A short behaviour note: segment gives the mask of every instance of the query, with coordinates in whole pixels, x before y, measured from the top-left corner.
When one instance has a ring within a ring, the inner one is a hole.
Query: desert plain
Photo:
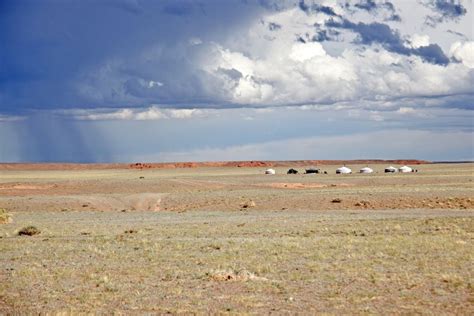
[[[264,175],[265,166],[230,166],[186,168],[151,168],[101,167],[87,168],[2,165],[0,169],[0,207],[3,211],[4,224],[0,224],[0,314],[56,313],[181,314],[447,314],[474,315],[474,163],[426,164],[413,165],[419,172],[406,174],[384,174],[385,163],[369,165],[376,171],[372,174],[356,173],[364,164],[347,164],[355,173],[348,175],[335,175],[337,165],[317,166],[329,174],[301,174],[306,166],[295,166],[301,173],[296,175],[285,174],[292,165],[276,166],[277,175]],[[31,236],[18,234],[27,226],[37,227],[37,233]]]

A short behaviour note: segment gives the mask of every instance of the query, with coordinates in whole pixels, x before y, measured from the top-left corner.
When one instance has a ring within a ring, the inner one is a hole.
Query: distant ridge
[[[468,163],[474,163],[474,160],[468,161],[470,160],[466,160],[462,161],[434,161],[430,163],[437,164],[456,164],[461,163],[459,164]]]
[[[306,166],[331,165],[373,164],[385,164],[408,165],[430,164],[430,161],[410,159],[385,160],[375,159],[361,159],[359,160],[302,160],[280,161],[228,161],[206,162],[174,162],[152,163],[143,163],[139,162],[135,163],[0,163],[0,170],[89,170],[112,169],[164,169],[187,168],[214,167],[284,167],[295,166],[299,167]]]

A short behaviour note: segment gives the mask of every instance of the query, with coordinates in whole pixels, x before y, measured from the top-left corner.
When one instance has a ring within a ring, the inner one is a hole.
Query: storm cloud
[[[449,63],[449,59],[437,44],[431,44],[414,49],[406,46],[399,33],[392,29],[386,24],[376,22],[368,24],[359,22],[357,24],[344,19],[342,22],[329,21],[326,25],[335,28],[342,28],[351,30],[359,35],[357,42],[364,45],[379,44],[389,51],[404,55],[416,55],[431,63],[446,65]]]
[[[64,1],[6,0],[0,2],[0,43],[7,43],[0,50],[0,160],[29,161],[120,161],[138,157],[175,157],[171,153],[207,154],[227,148],[245,148],[249,144],[285,144],[288,140],[318,137],[348,137],[354,133],[366,135],[388,130],[414,129],[431,136],[442,130],[447,139],[455,140],[457,133],[472,134],[472,113],[474,101],[474,68],[472,22],[472,1],[392,1],[240,0],[156,1],[138,0]],[[261,157],[282,153],[271,146],[262,146],[269,150]],[[465,151],[459,151],[459,157],[467,158]]]
[[[467,13],[467,10],[460,1],[452,0],[431,0],[425,4],[434,11],[434,15],[427,15],[425,22],[426,24],[433,27],[440,23],[450,20],[457,20],[461,17]]]

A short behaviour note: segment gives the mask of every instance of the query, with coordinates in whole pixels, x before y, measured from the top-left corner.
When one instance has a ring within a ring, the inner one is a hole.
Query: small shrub
[[[256,203],[254,201],[250,200],[251,201],[247,202],[241,204],[241,208],[244,209],[251,208],[256,206]]]
[[[360,201],[355,203],[354,205],[360,207],[370,207],[371,205],[372,204],[368,201],[362,200]]]
[[[242,270],[220,270],[212,271],[205,274],[210,279],[214,281],[228,281],[233,282],[238,281],[245,282],[250,280],[259,281],[267,281],[267,278],[259,277],[252,273],[244,269]]]
[[[12,222],[11,221],[11,215],[7,213],[6,209],[0,208],[0,224],[4,224]]]
[[[22,229],[18,232],[18,235],[24,235],[31,236],[36,235],[41,233],[41,231],[37,228],[34,226],[28,226]]]

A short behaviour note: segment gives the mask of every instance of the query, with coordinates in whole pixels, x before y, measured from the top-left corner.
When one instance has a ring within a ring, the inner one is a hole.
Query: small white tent
[[[268,169],[265,171],[265,175],[266,174],[274,175],[276,173],[274,169]]]
[[[367,173],[365,174],[373,173],[373,169],[372,169],[368,167],[363,167],[365,168],[360,169],[360,173]]]
[[[337,169],[336,170],[336,174],[348,174],[352,173],[352,170],[351,169],[344,166],[342,167],[341,167]]]
[[[385,173],[394,173],[398,171],[397,168],[393,167],[394,166],[390,166],[386,168],[385,169]]]
[[[403,166],[399,168],[399,172],[406,173],[414,172],[413,171],[413,169],[407,166]]]

